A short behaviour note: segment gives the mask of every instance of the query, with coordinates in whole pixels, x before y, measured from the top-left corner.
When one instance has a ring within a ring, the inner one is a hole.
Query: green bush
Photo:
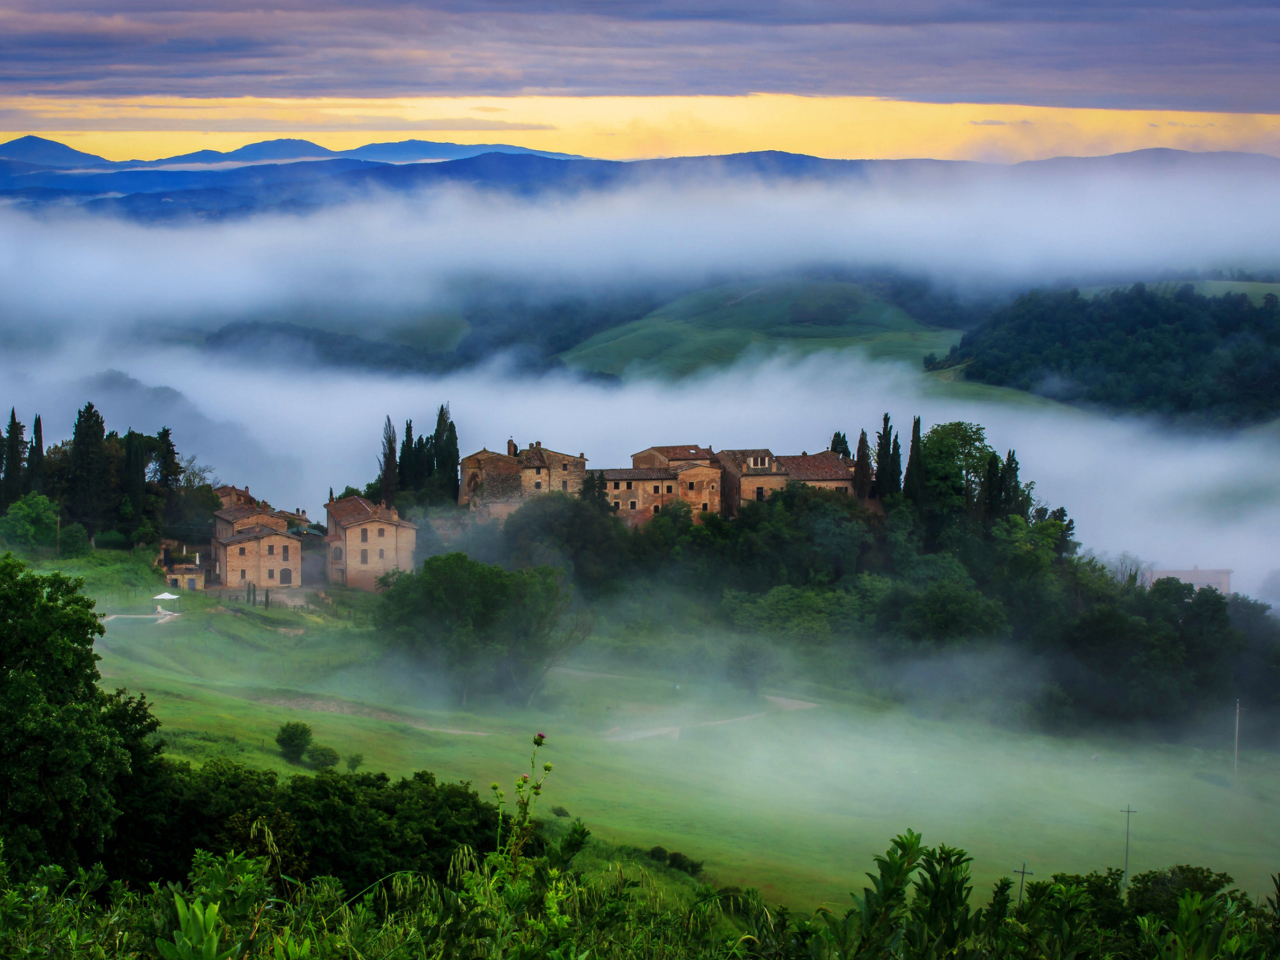
[[[364,760],[362,753],[351,753],[345,759],[345,763],[349,772],[355,773],[359,767],[363,764]]]
[[[36,493],[29,493],[10,505],[0,523],[0,537],[10,546],[29,550],[36,546],[51,546],[55,543],[57,516],[57,508],[48,498]]]
[[[312,731],[309,725],[299,722],[292,722],[282,725],[275,739],[283,757],[290,763],[299,763],[311,744],[312,738]]]
[[[322,745],[310,745],[306,751],[306,757],[311,764],[318,769],[323,770],[336,767],[340,760],[340,755],[334,748]]]
[[[567,808],[561,805],[556,805],[551,808],[552,814],[558,818],[569,818],[571,815]]]
[[[59,550],[61,557],[76,557],[88,555],[92,550],[87,531],[83,525],[76,523],[64,528],[61,532]]]

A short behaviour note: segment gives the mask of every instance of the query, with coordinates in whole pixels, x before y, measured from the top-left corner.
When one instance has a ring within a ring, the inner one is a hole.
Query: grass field
[[[676,299],[639,320],[599,333],[560,356],[566,365],[593,372],[619,375],[627,372],[683,377],[704,368],[731,364],[750,350],[764,353],[779,350],[807,353],[820,350],[857,348],[876,359],[904,360],[916,365],[929,353],[943,354],[960,339],[959,331],[926,326],[859,286],[850,283],[788,280],[763,283],[724,285],[701,290]]]
[[[621,669],[585,659],[554,673],[545,695],[530,711],[488,702],[465,712],[453,709],[431,680],[405,665],[385,662],[368,634],[337,618],[292,611],[217,607],[213,600],[187,596],[182,617],[165,623],[119,616],[109,621],[101,648],[104,685],[146,692],[155,703],[173,754],[198,762],[220,755],[283,773],[298,772],[280,760],[272,740],[281,722],[300,719],[312,725],[318,742],[366,757],[366,767],[397,775],[428,768],[443,778],[508,784],[526,765],[531,734],[548,733],[547,757],[557,765],[543,804],[563,804],[605,841],[645,849],[657,844],[704,861],[713,883],[759,886],[768,898],[804,907],[845,898],[892,835],[912,826],[931,840],[965,846],[976,858],[975,875],[984,886],[1026,861],[1038,876],[1122,864],[1125,805],[1136,807],[1131,860],[1134,872],[1184,861],[1229,871],[1246,888],[1259,893],[1280,863],[1280,756],[1245,751],[1239,779],[1233,781],[1228,751],[1177,746],[1062,739],[1016,733],[962,718],[926,719],[874,699],[783,686],[755,696],[672,671]],[[109,606],[117,612],[154,610],[154,603],[117,598]],[[592,862],[601,869],[618,849],[599,845]]]

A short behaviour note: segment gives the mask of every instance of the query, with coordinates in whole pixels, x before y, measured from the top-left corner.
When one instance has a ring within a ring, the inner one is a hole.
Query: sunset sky
[[[159,157],[206,147],[225,149],[276,136],[303,137],[333,148],[404,138],[505,143],[612,158],[778,149],[836,157],[930,157],[1015,160],[1064,154],[1100,154],[1152,146],[1280,152],[1280,12],[1275,4],[971,0],[764,3],[757,0],[478,0],[158,0],[0,0],[0,140],[32,132],[114,159]]]

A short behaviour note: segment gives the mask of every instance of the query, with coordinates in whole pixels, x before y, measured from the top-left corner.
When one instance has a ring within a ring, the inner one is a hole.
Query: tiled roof
[[[662,456],[669,461],[676,461],[706,459],[714,458],[715,454],[710,449],[694,444],[684,445],[658,446],[647,448]],[[641,454],[633,454],[637,456]]]
[[[233,536],[218,541],[225,545],[229,545],[261,539],[270,536],[278,536],[300,541],[298,536],[285,533],[275,528],[262,525],[254,525],[236,532]]]
[[[821,454],[784,456],[777,457],[779,464],[785,469],[790,480],[801,481],[836,480],[850,480],[852,475],[839,456],[828,451]]]
[[[338,524],[343,527],[371,520],[377,520],[390,524],[397,524],[416,528],[416,525],[405,520],[394,517],[391,510],[380,505],[376,505],[359,496],[352,496],[329,502],[325,508]]]
[[[233,523],[257,515],[270,516],[272,512],[259,507],[236,506],[222,509],[215,512],[213,516]]]
[[[721,450],[718,455],[721,460],[727,459],[739,467],[748,467],[751,458],[765,458],[774,459],[773,454],[769,449],[745,449]]]
[[[688,461],[675,464],[670,468],[672,472],[678,474],[692,470],[700,469],[704,470],[708,469],[718,471],[722,469],[721,464],[714,459],[709,466],[700,462]]]
[[[638,469],[628,468],[626,469],[605,469],[601,471],[606,481],[645,480],[671,480],[675,479],[674,471],[663,468],[642,468]]]
[[[510,461],[514,463],[515,459],[503,453],[492,451],[488,451],[486,447],[481,450],[465,457],[460,458],[461,461],[476,461],[482,464],[494,459]]]
[[[517,456],[518,461],[523,468],[543,467],[547,466],[546,462],[542,454],[541,448],[533,447],[522,449]]]

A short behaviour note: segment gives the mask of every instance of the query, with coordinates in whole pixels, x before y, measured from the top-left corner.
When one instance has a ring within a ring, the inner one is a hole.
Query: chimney
[[[541,448],[541,441],[536,441],[536,447]]]
[[[507,456],[515,457],[518,451],[518,445],[510,437],[507,442]]]

